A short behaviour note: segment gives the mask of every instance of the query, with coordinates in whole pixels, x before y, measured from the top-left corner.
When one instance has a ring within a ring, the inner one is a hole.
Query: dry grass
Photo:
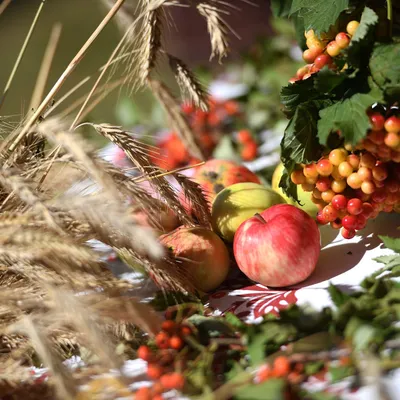
[[[180,103],[161,80],[151,77],[162,50],[163,24],[167,23],[165,7],[181,5],[175,1],[151,0],[140,2],[136,9],[121,1],[104,0],[110,11],[70,63],[47,95],[41,98],[56,45],[54,37],[33,98],[34,112],[15,124],[1,118],[0,133],[7,137],[0,147],[0,364],[0,392],[16,398],[76,398],[81,384],[87,382],[90,375],[121,367],[124,357],[115,355],[117,346],[122,343],[131,344],[145,335],[153,335],[160,330],[160,318],[150,307],[135,297],[136,285],[114,277],[100,256],[86,241],[93,238],[110,246],[133,268],[139,268],[151,275],[163,290],[195,291],[179,260],[164,250],[152,228],[137,225],[132,215],[132,209],[145,211],[155,227],[160,220],[160,210],[168,209],[174,213],[183,225],[211,227],[209,207],[200,187],[176,171],[165,171],[150,163],[149,154],[157,155],[156,150],[141,143],[122,127],[105,124],[91,124],[98,133],[125,151],[138,176],[133,178],[123,170],[99,158],[93,148],[80,137],[76,126],[104,93],[89,104],[90,97],[100,89],[99,83],[108,68],[121,60],[136,65],[125,70],[114,86],[119,87],[135,73],[136,87],[147,85],[165,108],[171,124],[195,158],[204,159],[196,138],[181,111]],[[54,114],[65,98],[55,100],[55,106],[50,106],[58,92],[100,33],[114,16],[125,34],[118,47],[110,57],[89,94],[78,103],[81,107],[73,123],[64,118],[75,109],[60,110],[60,117]],[[200,108],[207,109],[207,92],[180,59],[167,55],[184,98]],[[226,35],[227,29],[213,1],[213,6],[204,3],[197,8],[207,18],[214,56],[224,57],[228,50]],[[26,367],[35,364],[44,365],[50,370],[51,378],[48,383],[34,385]],[[90,195],[69,194],[65,191],[72,183],[89,177],[97,189]],[[79,373],[68,370],[61,362],[72,354],[84,355],[88,367]],[[191,204],[194,213],[189,215],[178,194],[165,177],[171,174],[180,185],[187,202]],[[111,387],[110,398],[115,398],[122,388],[126,390],[128,381],[122,377],[114,392]],[[156,196],[151,194],[140,185],[146,179]]]

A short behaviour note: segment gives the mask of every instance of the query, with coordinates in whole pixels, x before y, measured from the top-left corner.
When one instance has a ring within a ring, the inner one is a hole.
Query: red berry
[[[185,382],[185,378],[181,374],[176,372],[172,372],[164,375],[160,377],[160,382],[165,389],[174,389],[181,390],[184,386]]]
[[[321,159],[317,164],[317,171],[319,175],[327,177],[327,176],[331,175],[331,174],[333,170],[333,166],[331,162],[327,159]]]
[[[169,334],[171,334],[175,332],[177,327],[177,324],[172,320],[167,320],[163,322],[161,326],[161,329]]]
[[[371,200],[376,203],[383,203],[386,199],[387,198],[387,194],[381,189],[378,190],[371,194]]]
[[[303,169],[303,173],[306,178],[316,178],[318,177],[318,173],[316,164],[307,164],[309,165],[305,165]]]
[[[351,230],[355,229],[357,223],[357,219],[356,216],[352,215],[345,215],[347,216],[343,217],[342,222],[343,227],[348,230]]]
[[[357,198],[353,198],[349,200],[347,204],[347,210],[350,214],[354,215],[358,215],[362,213],[363,202],[359,199]]]
[[[139,347],[137,351],[137,356],[145,361],[150,361],[150,360],[152,357],[152,353],[149,347],[145,345],[143,345]]]
[[[245,143],[249,142],[253,140],[251,133],[247,130],[240,130],[237,134],[237,138],[238,142],[243,143]]]
[[[368,219],[372,214],[374,210],[373,206],[369,203],[365,202],[364,204],[363,202],[363,208],[362,212],[361,216],[362,215]]]
[[[372,173],[374,180],[382,181],[386,179],[388,175],[388,172],[385,166],[381,165],[377,166],[376,166],[372,169]]]
[[[337,219],[338,215],[338,211],[331,205],[326,205],[322,211],[324,217],[326,221],[331,222],[332,222]]]
[[[338,43],[335,40],[328,43],[326,50],[328,54],[332,57],[335,57],[339,55],[341,51],[341,49]]]
[[[265,364],[260,367],[256,374],[258,383],[264,382],[266,380],[272,376],[272,372],[270,366],[267,364]]]
[[[287,375],[290,371],[290,363],[289,359],[285,356],[279,356],[274,360],[273,367],[273,375],[276,377],[282,377]]]
[[[310,64],[311,63],[313,63],[317,56],[322,53],[322,49],[318,47],[313,47],[313,48],[305,50],[303,53],[303,57],[304,61]]]
[[[331,201],[332,206],[337,210],[345,210],[347,206],[347,199],[344,195],[338,194],[333,197]]]
[[[163,373],[163,368],[160,366],[156,364],[148,364],[147,369],[147,374],[150,379],[156,380],[160,378]]]
[[[152,394],[150,388],[146,387],[140,387],[135,393],[135,400],[152,400]]]
[[[384,126],[386,130],[386,131],[390,132],[399,133],[400,131],[400,118],[395,116],[391,116],[393,117],[389,117],[385,122]]]
[[[231,101],[226,101],[223,106],[227,114],[232,116],[233,115],[237,114],[239,111],[239,105],[236,101],[230,100]]]
[[[356,233],[354,229],[350,229],[342,228],[341,233],[344,239],[350,239],[354,237]]]
[[[316,183],[316,187],[320,192],[324,192],[330,189],[331,185],[331,182],[329,178],[327,177],[323,177],[319,179],[318,180]]]
[[[192,331],[190,327],[185,325],[182,325],[180,328],[180,334],[183,336],[188,336],[192,334]]]
[[[350,42],[350,39],[346,33],[342,32],[341,32],[336,35],[335,40],[338,45],[341,49],[344,49],[348,47]]]
[[[302,170],[296,170],[291,173],[291,179],[294,184],[299,185],[305,183],[306,183],[306,178],[304,175]]]
[[[243,148],[241,152],[241,156],[244,161],[251,161],[255,159],[257,155],[258,149],[258,147],[256,143],[254,142],[247,142]]]
[[[314,65],[318,68],[321,69],[326,65],[330,65],[332,62],[332,58],[328,55],[324,54],[320,54],[322,55],[317,56],[314,61]]]
[[[153,394],[152,400],[164,400],[164,396],[163,398],[162,394],[155,394],[154,396]]]
[[[186,103],[182,104],[182,109],[185,114],[190,114],[194,112],[195,110],[195,108],[193,104],[189,103]]]
[[[323,214],[322,210],[320,211],[318,211],[316,218],[317,222],[322,225],[325,225],[329,222],[326,219],[325,215]]]
[[[369,118],[372,126],[372,130],[375,131],[380,131],[384,128],[385,120],[384,116],[378,113],[373,113],[375,114],[371,114]]]
[[[182,339],[178,336],[172,336],[170,339],[170,346],[172,349],[179,350],[182,348],[184,343],[183,343]]]
[[[169,348],[169,338],[168,334],[164,332],[161,332],[157,334],[155,340],[157,346],[161,349],[165,349]]]

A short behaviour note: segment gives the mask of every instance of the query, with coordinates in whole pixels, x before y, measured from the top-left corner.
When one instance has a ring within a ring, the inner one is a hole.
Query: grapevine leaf
[[[366,6],[361,17],[360,24],[351,40],[350,45],[347,52],[347,60],[349,64],[355,67],[359,67],[365,63],[366,64],[371,52],[374,30],[375,27],[378,22],[378,15],[371,9]]]
[[[335,286],[331,284],[330,284],[328,288],[329,296],[330,294],[331,299],[336,306],[339,307],[345,303],[350,297],[349,295],[345,293],[340,290]]]
[[[300,80],[294,83],[289,85],[282,88],[281,93],[281,102],[285,107],[288,112],[294,112],[299,105],[303,103],[318,97],[319,93],[315,91],[314,86],[314,81],[315,77],[314,75],[309,78],[305,80]]]
[[[382,44],[376,47],[373,52],[370,61],[370,72],[375,83],[382,89],[392,94],[398,93],[397,99],[400,95],[400,65],[399,61],[400,57],[400,43],[395,43],[391,44]]]
[[[345,141],[355,145],[366,136],[367,131],[370,127],[369,119],[366,112],[371,105],[382,100],[382,93],[379,91],[372,91],[367,94],[357,93],[350,98],[323,109],[319,112],[320,118],[318,125],[318,136],[321,144],[326,144],[329,136],[332,131],[340,130]]]
[[[384,236],[380,235],[379,237],[383,242],[386,247],[398,253],[400,253],[400,238],[393,238],[386,236]]]
[[[289,160],[295,162],[296,164],[305,163],[309,163],[318,159],[321,153],[321,147],[317,138],[318,102],[308,102],[298,106],[294,115],[290,121],[285,131],[281,144],[281,156],[286,166],[285,160]]]
[[[288,17],[289,15],[292,4],[292,0],[271,0],[271,9],[274,17]]]
[[[305,30],[313,29],[316,34],[327,32],[332,25],[334,25],[340,14],[349,7],[349,0],[337,0],[333,1],[321,0],[293,0],[292,6],[290,10],[290,14],[297,14],[304,19]]]
[[[346,74],[338,74],[327,67],[322,68],[315,76],[313,84],[316,91],[322,94],[327,94],[331,92],[338,86],[346,79]]]

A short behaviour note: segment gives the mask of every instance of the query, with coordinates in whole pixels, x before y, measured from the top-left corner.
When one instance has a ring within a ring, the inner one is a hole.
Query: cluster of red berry
[[[192,332],[191,328],[187,325],[177,323],[171,320],[165,320],[162,325],[162,330],[156,335],[155,340],[156,351],[152,351],[149,346],[143,345],[138,348],[137,355],[148,363],[147,368],[147,374],[150,379],[154,381],[152,387],[141,387],[135,394],[135,400],[162,400],[162,393],[173,389],[182,390],[185,384],[185,378],[181,371],[186,367],[181,363],[185,362],[182,358],[176,357],[178,353],[185,345],[185,337],[190,336]]]
[[[186,115],[190,125],[193,130],[206,158],[210,158],[214,150],[225,131],[226,126],[230,124],[233,118],[238,118],[240,115],[240,110],[239,103],[232,100],[220,102],[210,98],[209,105],[209,109],[207,112],[196,108],[190,104],[182,104],[182,110]],[[160,148],[160,154],[151,154],[151,159],[154,164],[166,169],[171,169],[178,168],[183,166],[196,164],[200,161],[192,157],[176,133],[171,132],[156,145]],[[238,133],[238,140],[240,147],[240,153],[243,160],[250,161],[256,157],[257,153],[257,145],[249,131],[240,131],[245,133]]]
[[[290,83],[309,78],[312,74],[317,72],[325,66],[327,66],[331,69],[336,69],[334,58],[339,56],[342,50],[346,49],[349,45],[352,37],[355,33],[359,25],[359,21],[350,21],[346,28],[347,33],[343,32],[338,33],[333,40],[330,40],[330,35],[329,33],[321,35],[319,39],[312,30],[305,32],[306,42],[308,49],[303,52],[303,59],[308,64],[297,71],[296,76],[289,80]]]
[[[244,129],[237,132],[236,139],[239,145],[239,149],[242,160],[246,161],[250,161],[254,160],[257,156],[258,151],[258,147],[256,142],[253,136],[250,131]]]

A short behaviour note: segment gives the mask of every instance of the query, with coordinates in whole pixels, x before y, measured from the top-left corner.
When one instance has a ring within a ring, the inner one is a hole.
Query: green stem
[[[35,28],[41,12],[44,6],[46,0],[42,0],[37,11],[33,21],[28,32],[24,42],[20,50],[19,54],[15,63],[3,92],[2,96],[0,100],[0,109],[2,107],[11,85],[17,71],[22,60],[32,35]]]
[[[393,13],[392,0],[386,0],[387,6],[387,18],[389,21],[389,34],[391,38],[392,36],[393,18]]]

